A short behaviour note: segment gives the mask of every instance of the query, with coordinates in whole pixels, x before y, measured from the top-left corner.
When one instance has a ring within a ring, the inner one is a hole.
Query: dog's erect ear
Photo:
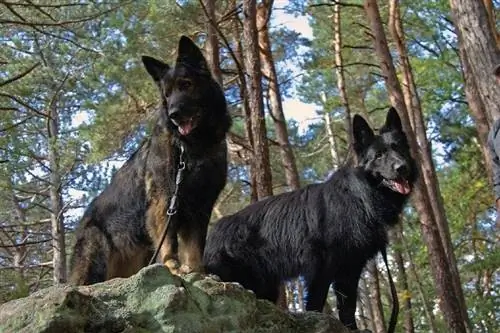
[[[192,40],[185,36],[182,36],[179,41],[177,62],[199,70],[208,71],[208,66],[206,60],[198,47]]]
[[[152,57],[146,56],[142,56],[142,61],[148,73],[151,75],[155,82],[159,82],[164,77],[165,73],[169,70],[169,66],[163,62]]]
[[[398,113],[394,107],[391,107],[388,112],[384,126],[380,129],[380,133],[386,132],[394,130],[402,132],[403,131],[400,117]]]
[[[361,116],[356,114],[353,119],[353,127],[354,149],[358,155],[362,153],[365,148],[373,142],[374,138],[374,133],[365,119]]]

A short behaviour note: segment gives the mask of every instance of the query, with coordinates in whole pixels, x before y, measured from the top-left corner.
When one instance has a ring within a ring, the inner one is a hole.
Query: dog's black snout
[[[180,108],[178,107],[171,107],[173,108],[169,108],[168,113],[169,118],[173,119],[171,120],[176,120],[180,119],[181,115]]]
[[[409,173],[409,168],[407,164],[405,163],[399,163],[394,166],[395,170],[399,175],[403,176],[407,176]]]

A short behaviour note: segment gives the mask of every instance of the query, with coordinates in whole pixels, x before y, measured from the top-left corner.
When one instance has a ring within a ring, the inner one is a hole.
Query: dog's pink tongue
[[[411,188],[407,180],[399,179],[397,180],[393,180],[393,183],[397,191],[402,194],[406,194],[405,195],[410,193]]]
[[[178,129],[181,135],[188,135],[192,130],[192,123],[193,122],[189,121],[178,126]]]

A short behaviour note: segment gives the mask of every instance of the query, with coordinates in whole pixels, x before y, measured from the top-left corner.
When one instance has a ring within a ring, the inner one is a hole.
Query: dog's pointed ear
[[[375,136],[373,131],[368,124],[365,119],[361,116],[356,114],[353,119],[353,132],[354,144],[353,142],[355,152],[359,155],[363,152],[365,148],[373,142]]]
[[[398,113],[394,107],[391,107],[388,112],[386,119],[386,121],[384,125],[380,130],[381,133],[391,131],[393,130],[402,132],[403,131],[400,117]]]
[[[169,70],[169,66],[163,62],[152,57],[146,56],[142,56],[142,61],[147,71],[153,79],[156,82],[160,82],[163,77],[164,77],[165,73]]]
[[[181,63],[197,69],[199,70],[208,71],[208,66],[206,60],[201,51],[198,47],[192,40],[185,36],[182,36],[179,41],[177,63]]]

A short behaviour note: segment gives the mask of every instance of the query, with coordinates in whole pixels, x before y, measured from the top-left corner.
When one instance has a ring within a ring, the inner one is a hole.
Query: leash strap
[[[166,225],[160,241],[151,259],[150,260],[148,265],[152,265],[155,262],[159,252],[168,232],[169,227],[172,216],[176,214],[178,205],[177,201],[178,197],[179,186],[182,181],[182,174],[186,166],[186,165],[183,159],[184,152],[184,148],[182,144],[180,146],[180,150],[179,163],[176,175],[175,188],[174,193],[170,199],[169,207],[166,212],[167,216]]]
[[[396,287],[395,286],[389,267],[387,258],[386,249],[384,246],[381,251],[382,256],[385,264],[388,276],[390,286],[392,301],[392,308],[390,320],[389,324],[388,333],[394,333],[396,327],[399,310],[399,304]]]

